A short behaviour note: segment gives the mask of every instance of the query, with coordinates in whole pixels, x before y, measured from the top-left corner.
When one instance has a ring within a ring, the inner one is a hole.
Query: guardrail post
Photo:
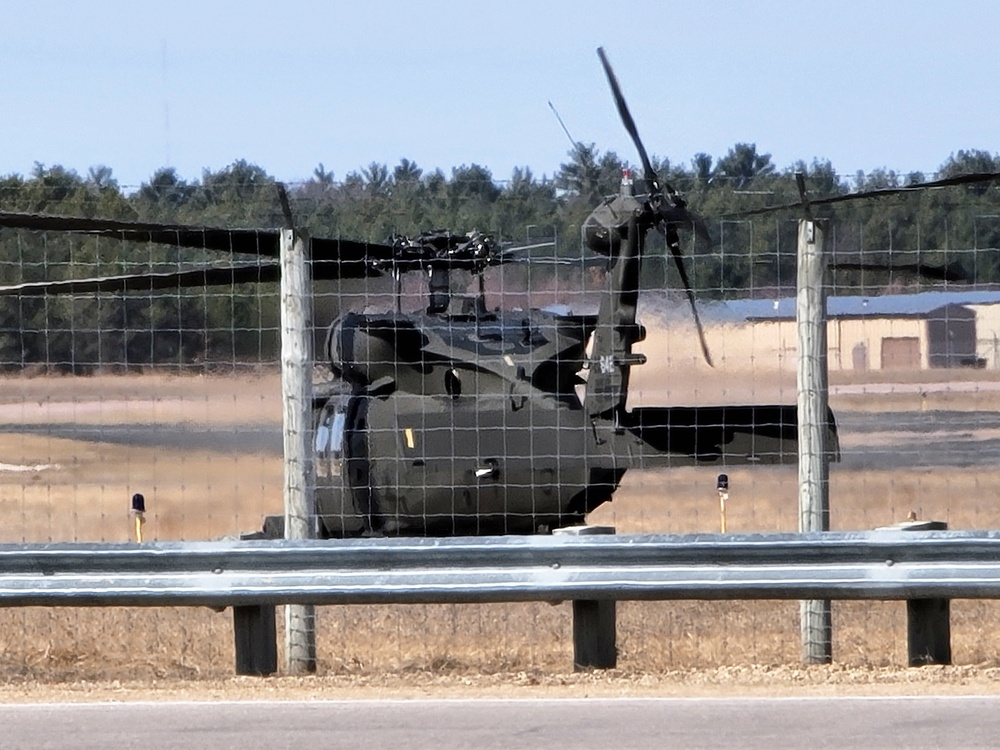
[[[276,609],[274,605],[244,605],[233,607],[233,616],[235,647],[235,667],[237,675],[265,676],[277,673]]]
[[[907,601],[908,637],[908,666],[939,665],[950,665],[952,661],[950,637],[950,599],[912,599]]]
[[[907,619],[908,665],[912,667],[927,665],[948,665],[952,663],[950,628],[950,600],[941,598],[907,599]],[[948,523],[940,521],[910,521],[895,526],[902,531],[918,531],[947,530]]]
[[[616,630],[616,602],[612,600],[573,600],[574,670],[599,669],[614,669],[617,665]]]
[[[233,605],[233,619],[236,674],[246,676],[268,676],[277,672],[276,605]],[[244,533],[240,537],[240,541],[271,538],[266,531]]]
[[[573,600],[573,620],[574,670],[599,669],[614,669],[617,665],[616,628],[616,600]],[[615,534],[615,527],[605,526],[582,526],[558,529],[553,533],[573,536]]]

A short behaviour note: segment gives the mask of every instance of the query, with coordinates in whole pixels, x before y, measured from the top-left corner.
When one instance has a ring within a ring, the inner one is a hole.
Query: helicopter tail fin
[[[594,333],[584,405],[591,418],[617,419],[624,411],[627,398],[630,368],[646,361],[644,354],[632,353],[632,345],[644,339],[645,331],[636,321],[639,281],[639,259],[641,251],[641,233],[634,218],[627,225],[628,235],[625,242],[617,241],[620,251],[614,259],[610,275],[610,287],[602,298],[597,324]]]

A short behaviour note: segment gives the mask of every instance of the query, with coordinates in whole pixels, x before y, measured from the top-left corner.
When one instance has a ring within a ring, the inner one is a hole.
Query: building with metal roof
[[[828,298],[828,360],[831,370],[877,370],[970,367],[1000,368],[1000,291],[974,291],[963,290],[875,296],[832,296]],[[756,368],[794,371],[797,346],[794,296],[777,299],[746,299],[709,303],[701,307],[707,326],[716,331],[708,338],[725,339],[725,349],[753,361]]]
[[[1000,291],[948,291],[874,296],[829,296],[827,303],[827,318],[900,317],[925,317],[934,311],[950,305],[975,306],[1000,304]],[[775,299],[742,299],[711,303],[705,306],[705,316],[714,320],[734,322],[743,321],[795,320],[795,297],[786,297]]]

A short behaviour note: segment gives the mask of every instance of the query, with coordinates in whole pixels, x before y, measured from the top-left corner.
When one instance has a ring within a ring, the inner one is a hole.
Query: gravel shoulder
[[[220,680],[174,680],[47,683],[10,680],[0,684],[0,703],[183,701],[247,701],[359,699],[474,698],[688,697],[787,696],[792,697],[855,696],[1000,695],[1000,667],[946,666],[913,669],[824,666],[743,666],[650,673],[632,673],[616,670],[557,674],[537,671],[489,674],[438,674],[430,672],[372,675],[330,675],[264,678],[236,677]]]

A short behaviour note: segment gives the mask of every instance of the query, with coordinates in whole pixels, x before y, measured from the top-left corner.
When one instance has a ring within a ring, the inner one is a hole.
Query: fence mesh
[[[133,494],[145,497],[144,540],[203,540],[258,530],[264,516],[283,512],[278,288],[271,282],[118,294],[20,295],[0,297],[0,542],[134,540]],[[966,188],[859,205],[830,218],[829,398],[839,426],[841,459],[831,469],[831,528],[869,529],[913,518],[946,521],[952,529],[997,528],[1000,516],[995,497],[1000,423],[1000,193]],[[683,292],[661,241],[651,234],[640,278],[639,317],[647,336],[635,347],[648,361],[632,369],[628,407],[795,403],[795,220],[787,215],[707,220],[713,244],[685,239],[684,248],[715,366],[705,364]],[[497,672],[570,667],[570,605],[499,605],[327,607],[319,613],[321,668],[335,674],[417,669]],[[0,663],[7,673],[38,677],[227,675],[233,662],[230,616],[205,610],[29,609],[0,611]],[[479,305],[523,321],[524,311],[548,307],[552,315],[596,315],[609,280],[601,265],[581,260],[580,217],[567,210],[531,223],[511,209],[500,226],[483,223],[482,196],[471,188],[431,218],[489,230],[551,260],[488,267],[482,277],[458,270],[449,281],[453,321],[476,333],[476,356],[503,363],[504,334],[473,323]],[[710,465],[628,470],[612,499],[589,514],[588,522],[615,526],[619,533],[718,532],[722,521],[716,476],[730,476],[725,522],[729,532],[795,531],[798,524],[796,467]],[[645,602],[619,604],[619,664],[623,669],[655,671],[730,664],[783,664],[798,661],[798,605],[793,602]],[[0,230],[0,284],[176,271],[229,259],[209,250],[52,231]],[[525,392],[526,416],[477,414],[469,423],[449,422],[456,387],[488,409],[492,399],[510,407],[519,393],[494,393],[489,371],[444,367],[438,393],[408,397],[404,408],[427,429],[447,432],[446,450],[470,454],[469,440],[549,469],[543,458],[577,462],[572,422],[555,422],[561,437],[538,453],[530,420],[551,406]],[[26,186],[4,188],[2,209],[230,226],[278,226],[282,220],[271,185],[242,186],[240,196],[186,195],[184,185],[162,185],[151,209],[141,193],[107,195],[97,188],[57,201],[54,187],[38,201]],[[316,388],[338,394],[329,365],[327,326],[351,313],[386,320],[427,310],[429,275],[408,272],[397,289],[392,275],[315,283]],[[291,189],[293,212],[313,235],[384,241],[390,230],[417,231],[398,193],[388,218],[374,210],[386,197],[314,182]],[[859,665],[905,664],[904,604],[834,602],[834,660]],[[997,664],[995,602],[955,602],[952,617],[955,662]],[[388,349],[368,352],[398,377],[414,367],[412,343],[401,336]],[[396,495],[437,487],[439,477],[406,473],[395,478]],[[518,329],[510,352],[547,333]],[[406,453],[407,425],[392,423],[392,440]],[[521,513],[498,494],[492,511]],[[463,486],[447,486],[459,504],[469,497]],[[330,454],[318,481],[331,482]],[[418,323],[415,341],[428,341]]]

